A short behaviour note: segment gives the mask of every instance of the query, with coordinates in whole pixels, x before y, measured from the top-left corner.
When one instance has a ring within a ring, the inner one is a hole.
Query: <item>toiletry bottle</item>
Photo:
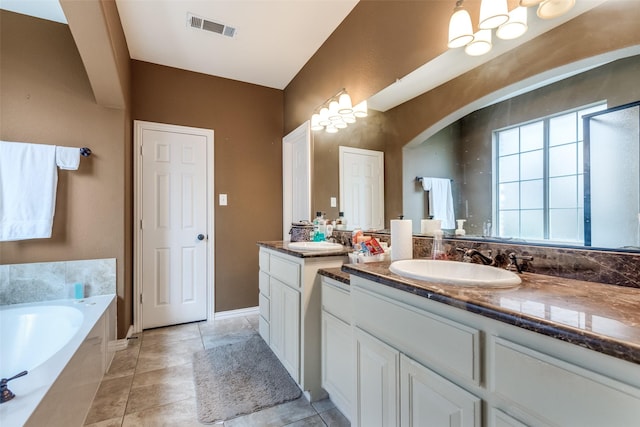
[[[314,241],[323,241],[325,240],[326,230],[326,221],[322,212],[317,212],[317,216],[315,220],[314,221],[314,227],[315,229],[315,224],[317,220],[317,230],[315,234],[314,235]]]
[[[491,237],[492,233],[492,226],[491,221],[487,221],[483,223],[483,237]]]
[[[447,258],[446,253],[444,249],[442,238],[443,234],[442,230],[435,230],[433,233],[433,242],[432,253],[431,258],[435,260],[446,260]]]
[[[455,231],[455,235],[458,236],[463,236],[467,233],[466,232],[464,229],[464,222],[466,222],[466,220],[462,219],[458,219],[460,220],[456,220],[457,224],[457,228]]]
[[[341,230],[342,230],[346,229],[346,220],[344,217],[344,212],[339,212],[339,216],[336,220],[336,229]]]
[[[322,215],[320,211],[316,211],[316,217],[312,220],[313,228],[311,235],[311,239],[312,241],[316,241],[316,236],[319,230],[319,221]]]

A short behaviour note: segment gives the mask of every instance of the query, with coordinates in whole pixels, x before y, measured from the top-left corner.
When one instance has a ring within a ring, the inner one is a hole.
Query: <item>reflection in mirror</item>
[[[584,215],[585,225],[584,240],[586,246],[631,248],[640,250],[640,101],[590,115],[585,118],[585,180],[585,211]]]
[[[442,129],[421,144],[406,146],[403,151],[403,209],[406,216],[414,221],[414,233],[420,233],[420,220],[429,216],[428,196],[414,177],[425,176],[452,179],[455,219],[466,219],[467,235],[518,240],[537,243],[608,248],[638,249],[639,216],[638,188],[640,184],[637,126],[609,124],[617,118],[599,112],[640,98],[637,76],[640,69],[640,56],[632,56],[603,65],[485,107],[470,114]],[[587,122],[602,124],[591,131],[591,156],[584,152],[583,115],[592,118]],[[630,111],[618,114],[630,116]]]

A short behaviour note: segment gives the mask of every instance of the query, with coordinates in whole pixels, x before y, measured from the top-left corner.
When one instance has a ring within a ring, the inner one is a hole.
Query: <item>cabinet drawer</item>
[[[467,326],[360,288],[355,288],[350,291],[354,309],[353,323],[406,354],[415,360],[440,372],[444,371],[475,384],[480,384],[480,331]]]
[[[300,288],[300,265],[277,256],[271,255],[269,259],[269,272],[271,276],[276,278],[288,285],[297,289]]]
[[[262,270],[266,272],[269,272],[269,265],[270,253],[263,249],[262,248],[259,252],[259,266],[260,270]]]
[[[265,320],[269,321],[270,319],[270,300],[264,294],[260,293],[259,296],[259,310],[260,314]]]
[[[263,294],[268,297],[270,296],[270,282],[269,275],[263,271],[259,271],[259,289],[261,294]]]
[[[640,390],[531,349],[500,338],[493,338],[491,346],[492,354],[490,372],[490,388],[510,407],[515,407],[537,418],[536,424],[558,425],[565,426],[573,425],[586,426],[626,426],[637,425],[640,415]]]
[[[322,282],[322,309],[348,324],[351,324],[351,311],[350,294],[346,291],[330,284],[327,279],[323,277]]]

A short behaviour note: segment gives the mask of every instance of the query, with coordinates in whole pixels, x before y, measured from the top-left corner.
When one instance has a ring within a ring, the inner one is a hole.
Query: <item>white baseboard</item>
[[[113,342],[110,342],[109,345],[113,347],[111,348],[116,351],[123,350],[127,348],[129,342],[129,338],[133,335],[133,325],[130,325],[126,337],[123,339],[117,340]]]
[[[231,318],[244,316],[249,315],[259,314],[259,308],[258,306],[252,307],[233,310],[226,311],[222,312],[218,312],[214,313],[214,318],[215,320]]]

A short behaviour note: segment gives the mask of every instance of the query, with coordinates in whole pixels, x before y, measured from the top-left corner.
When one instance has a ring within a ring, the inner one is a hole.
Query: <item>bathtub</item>
[[[114,353],[108,342],[115,340],[116,304],[114,295],[102,295],[79,300],[62,300],[25,304],[19,304],[0,307],[0,378],[8,378],[27,369],[28,375],[10,381],[8,387],[17,396],[13,399],[0,405],[0,425],[4,427],[35,426],[81,426],[102,378],[110,363]]]

